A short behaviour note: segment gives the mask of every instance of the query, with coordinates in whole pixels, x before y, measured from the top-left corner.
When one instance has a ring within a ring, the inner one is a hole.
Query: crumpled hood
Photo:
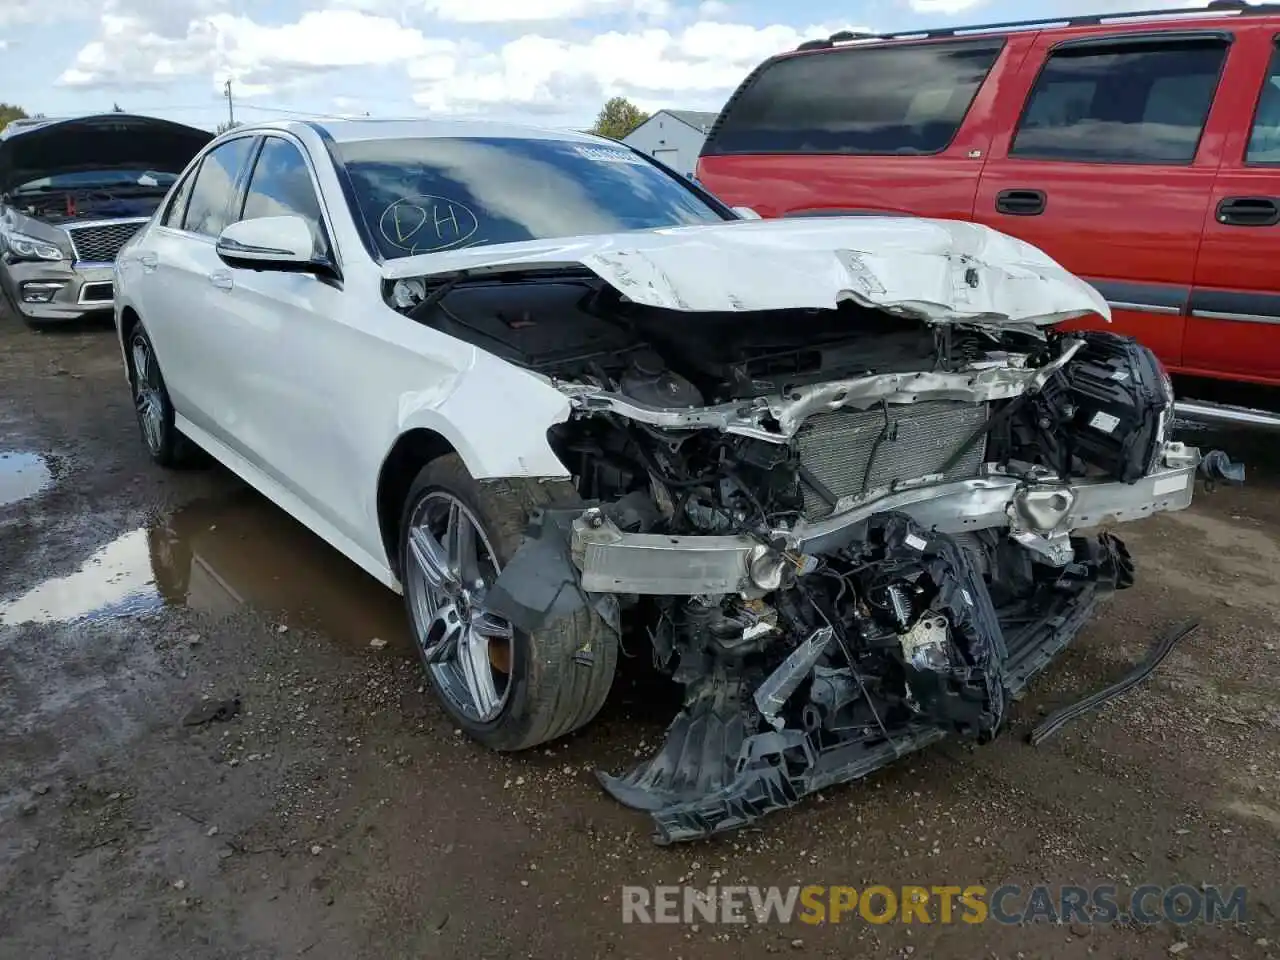
[[[473,271],[483,273],[507,270],[582,265],[637,303],[683,311],[754,311],[800,308],[832,308],[845,300],[933,322],[972,322],[980,325],[1038,327],[1095,313],[1110,321],[1110,309],[1099,293],[1035,247],[977,223],[905,217],[829,217],[736,221],[720,224],[483,246],[389,260],[381,272],[389,280]]]
[[[88,170],[127,169],[136,168],[171,173],[179,173],[197,152],[214,137],[211,132],[156,118],[116,113],[51,122],[23,128],[0,140],[0,193],[7,193],[24,184],[40,178]]]

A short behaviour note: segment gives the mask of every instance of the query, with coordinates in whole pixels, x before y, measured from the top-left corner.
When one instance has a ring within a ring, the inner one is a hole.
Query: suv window
[[[727,219],[683,178],[663,170],[625,146],[600,142],[529,138],[426,138],[355,141],[336,144],[335,151],[354,185],[355,219],[368,225],[381,256],[388,259],[482,245],[720,222]]]
[[[165,226],[180,229],[194,182],[198,172],[198,168],[188,175],[174,192],[166,211],[161,222]]]
[[[1251,163],[1280,163],[1280,49],[1273,56],[1268,74],[1259,98],[1245,160]]]
[[[253,137],[241,137],[221,145],[206,155],[196,175],[183,223],[185,230],[216,237],[228,221],[228,210],[235,188],[237,177],[247,158],[253,141]]]
[[[812,153],[914,155],[939,153],[950,144],[1003,45],[986,40],[881,47],[854,47],[784,57],[767,63],[732,100],[704,149],[704,154],[751,153]]]
[[[1102,162],[1187,164],[1193,160],[1213,98],[1227,51],[1226,42],[1214,39],[1120,44],[1113,43],[1066,46],[1051,54],[1035,83],[1009,153],[1014,157]]]
[[[242,219],[292,215],[302,217],[310,225],[317,252],[326,248],[321,209],[306,160],[297,146],[277,137],[269,137],[265,141],[256,161],[246,194]]]

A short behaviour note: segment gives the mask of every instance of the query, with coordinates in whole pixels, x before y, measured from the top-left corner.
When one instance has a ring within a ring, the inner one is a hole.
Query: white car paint
[[[376,497],[380,469],[399,437],[419,427],[436,432],[453,445],[474,477],[566,477],[567,472],[546,441],[547,428],[569,417],[571,400],[547,380],[399,314],[383,301],[386,279],[533,263],[583,263],[636,300],[679,309],[761,309],[771,306],[828,306],[843,297],[925,313],[933,320],[979,318],[990,322],[1035,323],[1107,309],[1099,295],[1032,248],[978,225],[905,220],[735,221],[715,226],[487,246],[379,263],[362,238],[325,141],[440,136],[541,137],[617,146],[588,136],[490,124],[353,121],[316,125],[293,121],[238,128],[211,143],[206,152],[239,137],[269,135],[291,141],[307,156],[342,281],[340,285],[307,274],[231,268],[218,256],[214,239],[161,225],[162,210],[123,250],[115,270],[117,327],[127,311],[139,315],[149,334],[174,405],[178,430],[386,585],[400,589],[380,534]],[[971,268],[980,274],[977,288],[963,280]]]

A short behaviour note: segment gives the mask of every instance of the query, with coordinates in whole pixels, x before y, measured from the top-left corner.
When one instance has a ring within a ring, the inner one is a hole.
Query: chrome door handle
[[[209,282],[215,287],[220,289],[229,290],[233,288],[234,284],[232,274],[228,271],[216,271],[208,275]]]
[[[158,266],[158,256],[153,253],[143,253],[138,256],[138,261],[145,271],[154,271]]]

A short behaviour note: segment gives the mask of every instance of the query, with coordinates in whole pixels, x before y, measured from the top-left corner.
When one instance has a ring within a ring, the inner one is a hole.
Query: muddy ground
[[[1280,956],[1280,696],[1280,459],[1268,437],[1204,437],[1252,461],[1248,487],[1201,495],[1190,512],[1147,520],[1124,530],[1139,565],[1139,585],[1118,598],[1017,707],[1012,730],[989,747],[944,744],[726,839],[667,849],[651,844],[646,817],[618,806],[597,788],[592,769],[622,770],[659,739],[676,699],[628,663],[601,718],[552,750],[498,757],[461,738],[423,689],[396,598],[220,468],[166,474],[144,459],[112,334],[105,325],[41,334],[0,318],[0,923],[0,956],[7,958],[505,958],[858,956],[1111,958]],[[623,926],[620,886],[695,883],[828,884],[1208,884],[1248,886],[1246,924],[876,925]],[[1124,673],[1160,632],[1190,617],[1203,623],[1146,685],[1035,749],[1021,738],[1041,714]],[[238,695],[244,711],[228,723],[184,727],[188,710]]]

